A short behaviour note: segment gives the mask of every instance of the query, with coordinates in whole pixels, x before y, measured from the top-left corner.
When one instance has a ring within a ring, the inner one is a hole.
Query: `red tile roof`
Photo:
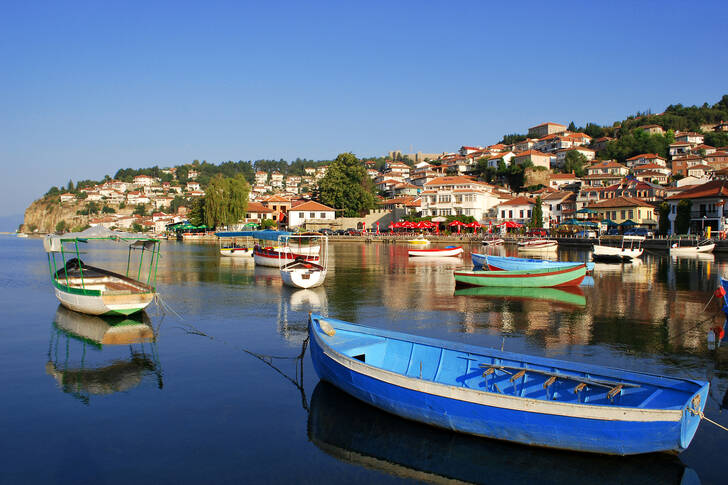
[[[654,207],[653,205],[641,199],[632,197],[621,196],[601,201],[590,204],[588,208],[610,208],[633,207]]]
[[[504,202],[500,204],[501,206],[508,205],[524,205],[535,204],[535,200],[533,199],[528,198],[524,196],[519,196]]]
[[[728,181],[722,180],[716,180],[700,185],[698,185],[690,189],[682,191],[681,193],[670,196],[665,200],[690,199],[712,197],[728,197]]]
[[[335,209],[324,205],[314,201],[308,201],[295,206],[290,209],[290,211],[335,211]]]

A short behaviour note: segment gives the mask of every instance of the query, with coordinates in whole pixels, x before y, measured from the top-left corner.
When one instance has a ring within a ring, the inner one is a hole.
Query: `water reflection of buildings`
[[[156,346],[155,333],[144,311],[130,317],[111,319],[77,313],[59,305],[52,328],[46,370],[57,382],[63,392],[68,393],[88,404],[92,396],[105,395],[129,390],[140,385],[146,376],[155,381],[158,388],[162,388],[162,374]]]
[[[517,332],[536,339],[545,347],[607,343],[633,346],[649,350],[661,350],[667,347],[697,349],[704,345],[705,338],[702,329],[694,330],[696,322],[710,316],[702,311],[712,292],[717,286],[717,275],[728,269],[718,258],[672,260],[665,254],[648,254],[633,264],[598,264],[593,274],[593,286],[583,288],[586,305],[575,305],[538,298],[524,300],[506,296],[459,296],[454,293],[453,268],[470,266],[469,250],[482,251],[481,247],[467,246],[464,258],[451,261],[415,261],[407,256],[407,246],[402,244],[363,244],[352,248],[345,245],[338,248],[341,254],[335,263],[343,275],[334,284],[338,286],[357,286],[357,291],[342,292],[331,301],[337,311],[341,311],[339,300],[357,297],[360,301],[369,303],[378,302],[395,318],[412,311],[457,313],[461,332]],[[588,253],[566,252],[559,255],[574,260],[584,260]],[[356,318],[354,309],[350,318]]]
[[[642,484],[647,481],[657,483],[699,483],[699,478],[693,470],[685,467],[676,457],[667,455],[615,457],[563,452],[524,446],[454,433],[399,418],[358,401],[325,382],[319,382],[311,397],[307,427],[309,438],[320,449],[339,460],[377,470],[395,476],[430,483],[543,483],[564,484],[603,483]]]

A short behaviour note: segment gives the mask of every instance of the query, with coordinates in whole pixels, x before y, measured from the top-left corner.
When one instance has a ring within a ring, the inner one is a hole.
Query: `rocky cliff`
[[[35,201],[27,208],[24,215],[23,232],[42,232],[40,233],[54,232],[59,221],[65,221],[67,228],[71,230],[85,226],[88,222],[88,216],[75,214],[82,207],[74,203],[66,203],[62,204],[55,198],[44,198]]]

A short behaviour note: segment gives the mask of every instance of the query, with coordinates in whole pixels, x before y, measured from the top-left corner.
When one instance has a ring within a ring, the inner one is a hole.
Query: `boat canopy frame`
[[[87,243],[91,241],[112,241],[129,243],[125,277],[146,284],[152,291],[156,291],[156,281],[159,261],[161,253],[161,243],[159,239],[140,234],[128,234],[111,231],[107,229],[101,231],[91,228],[83,232],[57,236],[47,236],[43,243],[47,254],[50,275],[56,285],[62,270],[65,276],[66,287],[70,287],[68,272],[68,265],[73,259],[67,259],[67,254],[74,255],[78,265],[82,293],[96,294],[96,290],[87,290],[84,276],[84,266],[80,257],[79,243]],[[145,252],[151,251],[146,278],[146,282],[142,281],[143,276],[142,271]],[[137,269],[135,278],[129,274],[133,273],[132,262],[132,251],[140,251],[138,268],[134,260],[134,265]],[[56,256],[59,252],[62,265],[59,269]],[[67,252],[66,244],[73,244],[72,248]]]

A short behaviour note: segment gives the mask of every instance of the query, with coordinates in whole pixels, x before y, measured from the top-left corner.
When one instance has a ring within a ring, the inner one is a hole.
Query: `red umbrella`
[[[380,223],[378,222],[376,222],[376,234],[379,235],[380,233],[379,227]]]
[[[416,226],[418,229],[422,229],[431,228],[433,225],[434,224],[428,221],[421,221],[417,223]]]
[[[506,228],[518,228],[522,227],[522,224],[512,221],[507,221],[503,224],[505,224]]]

